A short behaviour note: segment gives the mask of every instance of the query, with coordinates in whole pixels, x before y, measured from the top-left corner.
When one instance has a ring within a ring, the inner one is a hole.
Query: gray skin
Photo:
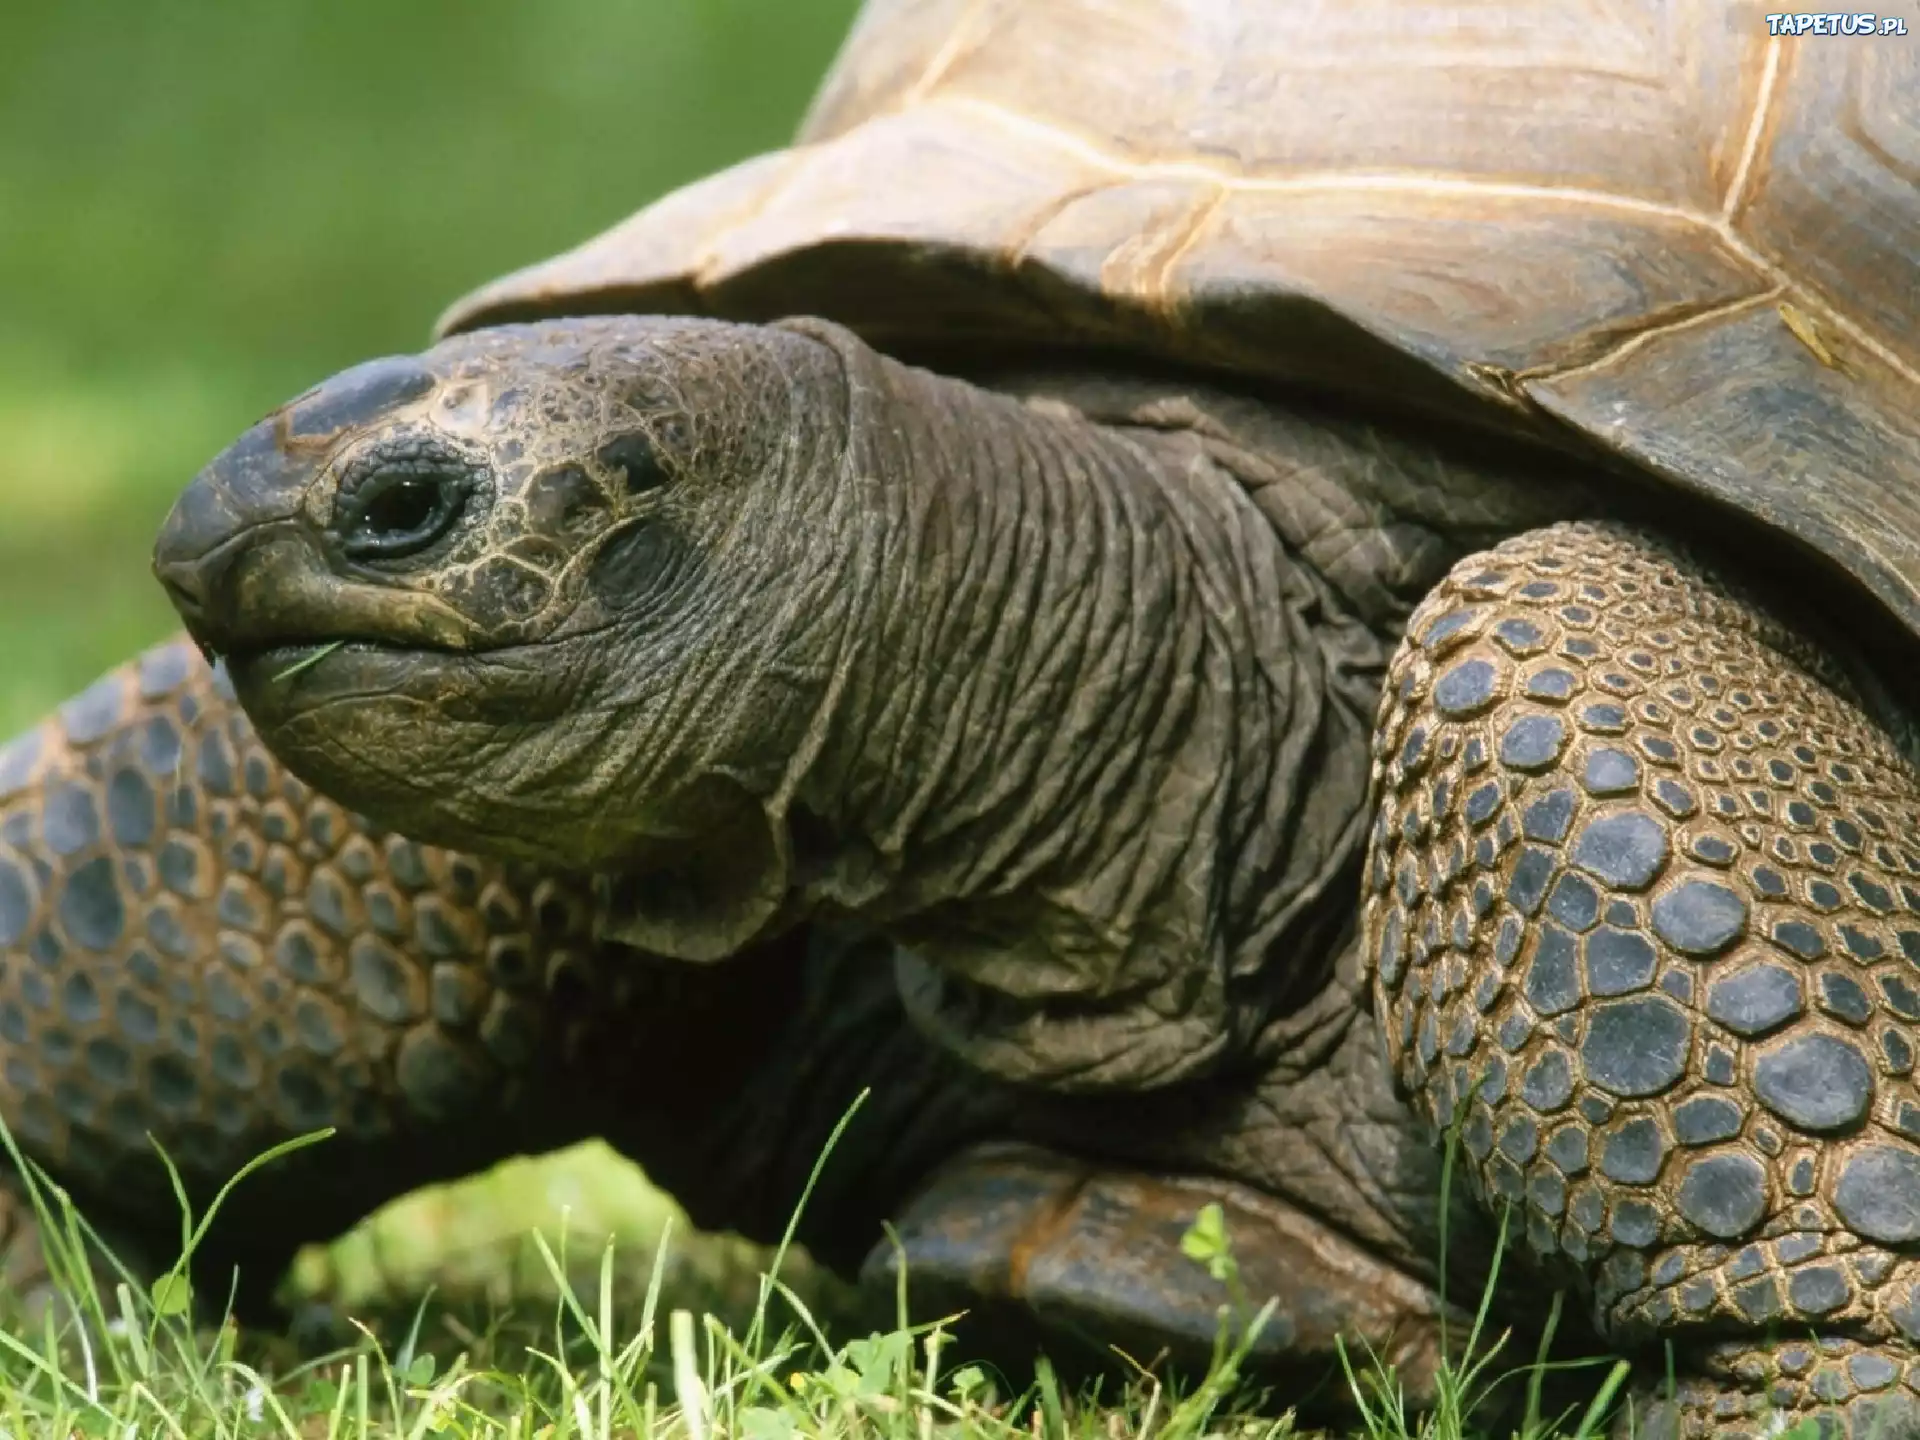
[[[1370,975],[1391,906],[1391,837],[1375,836],[1377,875],[1362,889],[1375,786],[1401,786],[1424,755],[1430,641],[1412,642],[1408,617],[1476,583],[1459,561],[1515,536],[1509,559],[1550,568],[1585,548],[1622,575],[1638,566],[1768,667],[1805,663],[1847,726],[1877,733],[1847,675],[1682,551],[1629,529],[1540,528],[1623,510],[1628,487],[1563,459],[1436,433],[1413,437],[1311,408],[1156,381],[1064,373],[937,375],[895,363],[822,321],[762,327],[620,316],[498,328],[346,372],[260,423],[194,482],[159,537],[155,568],[196,640],[225,659],[240,701],[274,754],[321,792],[417,839],[593,876],[600,937],[689,962],[712,963],[805,925],[881,936],[907,1018],[971,1071],[1028,1097],[1007,1137],[1141,1175],[1208,1177],[1243,1211],[1304,1218],[1342,1258],[1278,1282],[1334,1296],[1332,1329],[1389,1273],[1433,1285],[1442,1205],[1434,1131],[1467,1097],[1422,1044],[1387,1033],[1398,1089],[1369,1009],[1396,1006],[1401,973]],[[1624,1345],[1656,1338],[1620,1264],[1598,1276],[1550,1230],[1530,1242],[1548,1271],[1588,1289],[1600,1328]],[[1743,1340],[1702,1360],[1702,1387],[1666,1418],[1698,1434],[1719,1397],[1767,1394],[1776,1352]],[[1488,1271],[1490,1212],[1455,1195],[1449,1263],[1456,1294],[1476,1292]],[[922,1247],[935,1272],[957,1222],[933,1183]],[[1502,1295],[1501,1318],[1524,1329],[1545,1304],[1538,1278],[1520,1278]],[[1706,1202],[1684,1187],[1646,1192],[1689,1225]],[[1843,1348],[1886,1344],[1893,1320],[1838,1330]],[[1095,1323],[1125,1307],[1111,1295],[1080,1293]],[[1502,1184],[1491,1161],[1470,1170],[1482,1196]],[[1616,1057],[1596,1041],[1581,1053],[1597,1075]],[[1431,1375],[1431,1337],[1409,1368]]]
[[[1207,1076],[1273,1049],[1264,1032],[1327,981],[1364,841],[1369,739],[1381,675],[1409,609],[1462,553],[1570,508],[1571,496],[1458,466],[1363,428],[1257,411],[1228,418],[1275,433],[1206,435],[1194,400],[1103,384],[1092,394],[1004,396],[889,362],[837,328],[621,319],[503,328],[350,372],[250,432],[181,500],[157,546],[157,567],[197,640],[224,656],[241,701],[276,754],[324,793],[427,841],[604,876],[600,934],[668,957],[713,961],[812,917],[857,918],[899,941],[901,987],[918,1020],[983,1070],[1068,1091],[1129,1090]],[[1088,424],[1075,401],[1142,408],[1131,424]],[[336,640],[349,644],[283,682],[275,678]],[[373,479],[389,499],[355,502]]]

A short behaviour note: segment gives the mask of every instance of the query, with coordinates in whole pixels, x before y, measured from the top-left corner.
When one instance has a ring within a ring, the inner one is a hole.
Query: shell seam
[[[1170,279],[1175,269],[1225,203],[1229,192],[1223,187],[1215,187],[1203,202],[1193,208],[1186,231],[1170,249],[1166,257],[1155,270],[1151,279],[1144,288],[1154,308],[1163,315],[1170,316],[1175,306],[1169,296]]]
[[[1730,224],[1745,200],[1776,93],[1782,42],[1777,36],[1768,41],[1756,98],[1735,172],[1728,186],[1721,209],[1722,219]]]
[[[984,42],[993,18],[986,13],[998,8],[994,0],[972,0],[945,41],[934,54],[923,71],[906,91],[895,110],[902,110],[922,102],[967,52],[977,49]]]
[[[1802,285],[1738,233],[1727,215],[1712,215],[1679,206],[1580,188],[1528,185],[1390,171],[1343,175],[1320,171],[1272,178],[1250,177],[1227,168],[1192,160],[1142,165],[1112,153],[1081,136],[1009,110],[995,102],[950,91],[926,103],[973,111],[1009,130],[1021,132],[1106,172],[1129,179],[1184,178],[1218,185],[1224,192],[1277,193],[1399,192],[1522,199],[1543,199],[1676,221],[1703,229],[1714,235],[1729,254],[1776,288],[1793,290],[1819,313],[1819,318],[1911,384],[1920,387],[1920,369]]]
[[[1658,339],[1708,324],[1777,299],[1787,292],[1787,284],[1781,283],[1646,329],[1629,336],[1591,359],[1563,367],[1543,367],[1516,372],[1512,383],[1517,386],[1563,380],[1568,377],[1604,369]]]
[[[817,147],[803,147],[789,151],[786,160],[751,199],[737,208],[724,224],[714,229],[705,243],[695,254],[687,272],[689,282],[695,293],[705,296],[714,283],[711,278],[718,264],[716,254],[725,240],[758,218],[789,189],[795,176],[805,169],[805,163]]]

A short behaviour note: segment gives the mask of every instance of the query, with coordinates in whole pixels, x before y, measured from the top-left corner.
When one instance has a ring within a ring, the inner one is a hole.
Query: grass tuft
[[[508,1308],[471,1324],[429,1288],[399,1311],[390,1303],[344,1321],[338,1342],[316,1348],[243,1331],[186,1289],[187,1260],[204,1241],[226,1196],[252,1172],[325,1134],[291,1140],[243,1169],[196,1219],[179,1185],[182,1259],[144,1286],[60,1188],[26,1159],[0,1123],[0,1140],[22,1176],[44,1238],[52,1285],[0,1323],[0,1434],[9,1437],[338,1440],[790,1440],[803,1436],[872,1436],[892,1440],[1284,1440],[1303,1435],[1290,1414],[1254,1414],[1241,1371],[1274,1306],[1252,1307],[1218,1207],[1202,1208],[1181,1246],[1197,1268],[1226,1286],[1212,1362],[1205,1376],[1183,1390],[1140,1368],[1119,1390],[1069,1389],[1043,1359],[1025,1388],[949,1352],[951,1316],[931,1324],[909,1324],[904,1269],[892,1328],[843,1338],[804,1275],[781,1278],[799,1260],[792,1241],[819,1165],[779,1246],[763,1257],[749,1312],[728,1314],[669,1262],[676,1246],[711,1243],[699,1236],[676,1242],[672,1216],[663,1217],[644,1274],[620,1263],[615,1241],[601,1242],[584,1269],[569,1255],[569,1227],[527,1237],[552,1302],[537,1320]],[[1491,1284],[1460,1356],[1445,1367],[1434,1411],[1414,1415],[1391,1365],[1341,1354],[1347,1381],[1367,1440],[1464,1440],[1492,1433],[1473,1427],[1492,1387],[1513,1377],[1492,1372],[1507,1336],[1487,1339]],[[1540,1419],[1541,1380],[1550,1369],[1545,1343],[1526,1367],[1524,1440],[1596,1436],[1628,1372],[1617,1362],[1571,1431]]]

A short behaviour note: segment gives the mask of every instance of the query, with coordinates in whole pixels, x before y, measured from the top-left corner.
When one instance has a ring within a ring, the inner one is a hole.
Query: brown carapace
[[[809,1209],[808,1243],[886,1293],[899,1251],[928,1312],[966,1305],[998,1335],[1204,1358],[1227,1289],[1179,1244],[1203,1202],[1221,1204],[1249,1301],[1278,1307],[1251,1363],[1282,1401],[1338,1399],[1336,1339],[1393,1357],[1415,1401],[1431,1400],[1446,1308],[1479,1296],[1502,1225],[1511,1245],[1490,1312],[1527,1347],[1560,1284],[1602,1340],[1644,1356],[1621,1433],[1759,1436],[1798,1416],[1850,1437],[1920,1433],[1920,1090],[1920,809],[1912,658],[1920,625],[1920,43],[1775,35],[1745,3],[1252,5],[1244,0],[873,0],[792,146],[671,194],[605,235],[461,300],[424,356],[336,376],[228,450],[181,500],[157,556],[190,631],[229,652],[241,710],[184,648],[159,650],[0,755],[0,1105],[34,1154],[97,1195],[133,1193],[149,1128],[206,1184],[268,1140],[323,1122],[343,1134],[241,1190],[233,1237],[333,1229],[404,1184],[590,1132],[608,1133],[709,1224],[776,1228],[845,1105],[872,1087]]]

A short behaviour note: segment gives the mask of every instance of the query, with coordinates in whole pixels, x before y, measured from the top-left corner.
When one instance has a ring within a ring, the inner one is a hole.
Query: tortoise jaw
[[[468,651],[476,648],[475,627],[437,595],[348,579],[334,573],[297,521],[282,521],[250,528],[190,558],[173,558],[164,546],[156,556],[155,572],[192,638],[210,658],[226,658],[232,666],[254,667],[255,661],[281,654],[292,663],[316,648],[373,647],[397,651]]]
[[[356,638],[323,640],[286,639],[257,645],[244,646],[213,657],[223,664],[238,687],[249,690],[263,682],[282,686],[316,668],[331,657],[400,656],[417,654],[422,647],[404,647],[373,639]]]

